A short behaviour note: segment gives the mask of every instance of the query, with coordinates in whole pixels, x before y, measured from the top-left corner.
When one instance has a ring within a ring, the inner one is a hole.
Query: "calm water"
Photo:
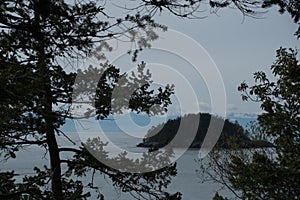
[[[188,150],[184,155],[177,160],[178,175],[174,177],[172,182],[167,191],[172,192],[181,192],[183,195],[183,199],[189,200],[210,199],[214,196],[214,193],[220,189],[220,185],[209,183],[202,184],[195,170],[199,167],[195,161],[198,157],[198,150]],[[17,154],[17,159],[13,159],[6,163],[1,163],[0,166],[1,171],[10,170],[14,169],[16,173],[23,174],[29,174],[33,173],[33,166],[39,166],[48,165],[48,156],[44,150],[36,147],[32,147]],[[102,187],[102,192],[104,193],[105,199],[113,200],[118,199],[122,200],[133,199],[130,195],[121,193],[113,188],[109,179],[105,179],[101,176],[96,178],[95,183]],[[136,144],[142,140],[138,138],[130,139],[125,134],[113,133],[109,137],[111,141],[127,150],[139,152],[146,150],[144,149],[135,147]],[[59,142],[61,144],[70,146],[70,143],[66,140],[60,137]],[[71,138],[79,144],[80,142],[78,135],[72,134]],[[223,190],[218,192],[230,196],[229,191]],[[90,180],[89,175],[85,179]],[[64,156],[68,158],[68,155]]]

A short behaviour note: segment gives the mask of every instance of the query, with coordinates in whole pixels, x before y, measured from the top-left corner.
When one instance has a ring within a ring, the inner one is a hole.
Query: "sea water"
[[[217,191],[222,194],[233,197],[232,195],[228,190],[224,189],[221,190],[221,185],[214,183],[202,183],[196,171],[199,167],[199,164],[197,163],[199,151],[197,150],[187,150],[177,161],[177,175],[173,179],[166,191],[172,193],[181,192],[183,199],[190,200],[211,199]],[[11,159],[6,162],[1,162],[0,167],[1,171],[13,170],[22,177],[24,175],[33,175],[34,173],[33,169],[35,166],[43,168],[43,165],[49,165],[48,154],[46,150],[42,148],[34,146],[32,146],[19,152],[16,159]],[[127,200],[134,199],[130,194],[121,192],[116,188],[113,187],[109,178],[99,175],[94,178],[94,184],[100,187],[101,192],[104,194],[105,199],[112,200]],[[135,146],[142,140],[139,138],[129,138],[124,134],[116,132],[109,134],[109,140],[116,145],[119,146],[128,151],[139,152],[148,151],[144,148],[139,148]],[[75,147],[66,138],[61,136],[57,139],[61,146]],[[78,145],[82,142],[80,137],[75,133],[70,133],[69,131],[68,136]],[[91,174],[87,174],[83,181],[87,183],[91,180]],[[71,157],[70,153],[61,156],[66,159]],[[92,199],[96,198],[94,195]]]

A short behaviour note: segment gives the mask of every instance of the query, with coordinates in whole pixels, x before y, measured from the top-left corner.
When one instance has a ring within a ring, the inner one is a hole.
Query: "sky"
[[[111,43],[113,51],[105,53],[112,64],[129,74],[136,70],[136,66],[142,61],[146,62],[146,67],[150,69],[155,86],[163,86],[170,84],[175,84],[175,93],[172,97],[172,104],[169,108],[167,116],[177,116],[189,113],[208,112],[224,117],[233,117],[252,116],[262,112],[259,103],[243,102],[237,88],[239,84],[245,81],[251,85],[253,84],[253,73],[257,71],[265,71],[271,78],[270,67],[275,60],[276,51],[279,47],[300,48],[299,42],[294,35],[297,28],[288,14],[279,14],[278,8],[274,7],[262,14],[258,18],[244,17],[240,11],[230,8],[222,9],[216,13],[211,13],[204,7],[204,12],[199,14],[204,19],[195,19],[179,18],[166,11],[157,14],[155,18],[156,22],[168,26],[168,32],[156,31],[160,38],[151,43],[152,47],[144,50],[138,54],[137,62],[132,62],[131,56],[126,53],[132,47],[132,43],[124,42]],[[131,7],[128,3],[133,1],[117,1],[111,1],[119,5],[107,4],[106,8],[114,16],[124,16],[128,12],[119,7]],[[93,63],[93,60],[87,60],[87,63]]]
[[[297,28],[288,15],[280,15],[276,9],[272,9],[267,13],[263,15],[265,19],[244,18],[237,10],[227,9],[219,12],[217,16],[213,14],[202,20],[189,20],[183,19],[174,21],[168,15],[162,19],[169,27],[182,32],[186,34],[201,44],[208,52],[218,67],[223,79],[225,87],[227,99],[227,108],[228,112],[240,112],[245,113],[260,112],[259,104],[253,103],[246,103],[241,101],[240,95],[237,90],[237,86],[244,81],[252,83],[252,74],[256,71],[265,71],[270,73],[270,66],[275,60],[275,52],[280,46],[287,47],[297,47],[299,50],[299,43],[293,35]]]
[[[113,56],[113,63],[124,72],[128,72],[141,61],[145,61],[152,73],[154,82],[158,85],[163,85],[167,83],[171,83],[175,84],[175,94],[173,97],[174,104],[169,108],[169,115],[202,111],[214,113],[218,114],[222,116],[234,113],[240,114],[241,113],[260,113],[259,103],[243,102],[241,99],[241,95],[237,90],[238,85],[245,80],[249,85],[253,84],[253,73],[257,71],[264,71],[270,75],[270,66],[275,60],[275,51],[280,47],[295,48],[299,48],[299,42],[294,35],[298,25],[295,25],[288,14],[279,14],[275,6],[266,13],[260,15],[260,19],[243,16],[240,11],[231,8],[219,10],[217,14],[210,14],[210,11],[203,12],[204,19],[189,19],[176,17],[167,12],[162,12],[155,17],[156,21],[167,26],[169,31],[165,33],[159,33],[160,38],[152,43],[152,49],[141,51],[135,64],[130,61],[131,57],[123,50],[119,42],[114,52],[119,56]],[[125,12],[115,6],[110,9],[120,12]],[[128,1],[123,1],[118,4],[125,6]],[[169,45],[162,47],[165,41],[169,41]],[[199,63],[201,69],[197,71]],[[199,47],[192,48],[193,44]],[[198,58],[198,61],[193,61],[194,58]],[[173,32],[180,36],[172,35]]]
[[[175,85],[175,93],[172,97],[172,103],[166,115],[149,118],[138,118],[125,112],[123,115],[112,116],[113,121],[104,121],[100,123],[91,120],[75,122],[75,126],[82,142],[87,136],[87,130],[90,134],[110,132],[121,130],[125,135],[141,140],[151,127],[163,122],[172,117],[189,113],[207,112],[231,119],[249,119],[253,120],[256,114],[261,113],[259,103],[243,102],[237,88],[240,83],[244,81],[253,85],[253,73],[257,71],[265,71],[270,76],[270,67],[275,60],[276,50],[281,46],[289,48],[300,48],[299,42],[294,35],[297,27],[287,14],[280,15],[275,7],[263,15],[263,19],[246,18],[238,11],[234,9],[227,9],[221,10],[217,14],[208,14],[206,18],[193,20],[175,17],[166,12],[156,16],[156,21],[168,26],[168,32],[159,32],[159,39],[152,42],[152,48],[144,50],[139,54],[136,62],[131,62],[131,56],[126,53],[132,47],[130,43],[118,42],[116,45],[112,44],[113,50],[105,53],[109,61],[124,72],[130,74],[141,61],[145,61],[152,74],[155,86],[163,86],[169,83]],[[118,15],[125,15],[121,9],[111,7],[114,13]],[[118,1],[123,4],[129,1]],[[88,59],[87,64],[94,62]]]

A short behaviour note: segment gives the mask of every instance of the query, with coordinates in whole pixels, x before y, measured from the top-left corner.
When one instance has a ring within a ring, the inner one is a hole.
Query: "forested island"
[[[240,125],[236,122],[231,122],[230,120],[226,119],[206,113],[200,113],[196,114],[189,114],[175,119],[171,119],[167,121],[167,122],[151,128],[143,140],[144,141],[136,146],[141,147],[160,148],[168,144],[172,140],[172,146],[177,147],[181,147],[185,145],[186,141],[189,137],[194,137],[194,140],[192,142],[189,146],[189,148],[200,148],[207,133],[210,125],[211,120],[217,122],[216,124],[224,124],[221,134],[215,146],[217,148],[251,148],[270,147],[273,145],[266,141],[254,139],[249,136],[250,134]],[[175,137],[179,130],[179,128],[183,131],[184,137],[174,142],[173,138]],[[195,137],[192,135],[196,133],[192,129],[199,120],[196,136]],[[211,131],[217,128],[215,127],[210,127]],[[181,123],[184,121],[184,124]]]

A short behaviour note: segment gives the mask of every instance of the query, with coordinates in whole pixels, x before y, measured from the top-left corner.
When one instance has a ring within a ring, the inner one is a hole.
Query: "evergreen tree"
[[[115,66],[105,65],[102,71],[92,68],[85,71],[76,71],[68,72],[63,64],[67,59],[82,58],[94,53],[92,49],[98,45],[99,50],[110,49],[105,41],[109,39],[116,39],[121,35],[127,34],[131,41],[135,42],[136,48],[131,51],[135,60],[138,51],[150,46],[150,42],[157,37],[152,28],[161,28],[165,31],[166,27],[154,22],[155,13],[166,10],[176,16],[194,18],[202,1],[198,0],[159,1],[155,0],[137,1],[137,6],[131,9],[125,8],[130,13],[118,18],[111,17],[103,3],[97,1],[31,0],[2,0],[0,4],[0,115],[0,142],[1,154],[7,158],[16,158],[15,152],[23,149],[27,145],[37,145],[46,149],[49,153],[50,167],[43,170],[35,168],[36,176],[25,176],[23,182],[17,184],[14,180],[14,172],[1,172],[1,180],[0,197],[7,199],[41,199],[45,198],[62,199],[79,199],[88,197],[88,193],[84,193],[82,182],[70,178],[72,173],[77,176],[85,175],[86,170],[96,170],[111,177],[115,185],[126,191],[135,191],[139,193],[146,193],[156,198],[171,198],[180,197],[177,193],[172,196],[162,191],[161,183],[155,179],[160,178],[164,179],[163,186],[167,186],[169,182],[169,177],[175,174],[175,165],[156,173],[144,174],[126,174],[114,170],[95,161],[83,146],[79,149],[61,148],[57,143],[57,135],[61,133],[60,127],[65,123],[66,118],[72,118],[70,113],[73,89],[80,86],[74,84],[75,77],[81,75],[86,77],[97,72],[105,74],[97,85],[96,103],[96,119],[102,119],[120,110],[113,110],[109,103],[109,98],[103,97],[111,97],[112,91],[116,86],[127,87],[125,83],[118,85],[117,81],[124,77]],[[139,74],[134,77],[125,76],[125,80],[132,86],[139,86],[138,89],[128,101],[129,106],[124,108],[152,114],[163,112],[170,102],[169,98],[173,91],[172,87],[168,86],[155,92],[150,89],[150,73],[144,73],[141,63]],[[219,9],[233,4],[246,15],[256,15],[255,6],[262,2],[239,0],[235,1],[210,1],[210,7]],[[296,22],[300,19],[293,12],[298,9],[297,1],[288,1],[295,3],[282,6],[291,13]],[[63,151],[74,152],[74,159],[66,160],[61,160],[60,156]],[[62,173],[61,163],[68,163],[67,173]],[[92,143],[103,146],[99,140],[93,140]],[[148,109],[153,106],[158,109],[153,113]],[[50,180],[51,190],[44,189]],[[144,75],[140,78],[147,81],[138,81],[139,75]],[[277,1],[272,2],[268,5],[275,5]],[[103,54],[93,55],[102,58]],[[138,84],[131,82],[136,79]]]
[[[2,156],[16,158],[15,152],[21,150],[27,145],[37,145],[47,150],[49,154],[50,168],[41,169],[35,168],[36,176],[25,176],[22,183],[15,183],[13,178],[14,172],[1,172],[1,184],[0,195],[1,199],[28,199],[79,199],[86,198],[90,195],[84,192],[82,182],[71,178],[83,176],[89,170],[95,170],[110,177],[116,186],[127,192],[145,193],[156,198],[167,198],[169,194],[161,190],[168,185],[170,177],[175,175],[176,171],[175,165],[171,165],[163,170],[144,175],[119,172],[92,159],[85,147],[75,148],[62,148],[57,142],[57,136],[63,132],[59,129],[65,122],[66,118],[74,118],[71,114],[73,89],[80,86],[73,83],[77,75],[85,77],[101,75],[100,71],[92,67],[84,71],[68,72],[61,63],[67,59],[71,60],[75,57],[84,57],[89,54],[96,43],[101,44],[107,39],[123,34],[124,30],[115,28],[122,23],[129,26],[127,31],[134,28],[138,31],[147,32],[149,28],[158,26],[150,17],[137,15],[127,16],[123,19],[118,19],[114,22],[100,20],[108,17],[103,7],[94,2],[75,1],[74,4],[69,4],[64,1],[43,0],[31,0],[11,1],[1,1],[0,10],[1,38],[0,43],[0,81],[1,111],[0,144]],[[129,108],[122,104],[120,109],[124,108],[148,113],[151,106],[161,104],[160,108],[164,111],[170,102],[170,96],[173,92],[173,88],[169,86],[156,92],[149,89],[151,81],[151,73],[144,73],[144,65],[142,62],[136,75],[126,76],[124,84],[127,88],[134,85],[140,92],[134,93],[129,101]],[[106,64],[102,69],[102,76],[97,86],[96,109],[96,118],[102,119],[113,113],[118,112],[111,109],[109,102],[113,101],[111,94],[119,79],[124,77],[116,67]],[[67,160],[62,160],[60,154],[64,152],[74,152],[74,158]],[[61,167],[62,163],[68,163],[68,170],[64,173]],[[44,189],[49,181],[51,182],[51,190]],[[94,140],[95,145],[101,146],[101,141]],[[135,161],[128,160],[128,162],[134,163]],[[104,150],[99,153],[106,154]],[[95,84],[86,82],[84,84]],[[160,183],[156,181],[162,179]]]
[[[213,180],[222,184],[234,193],[237,198],[244,199],[300,199],[300,172],[299,168],[300,162],[300,82],[300,67],[296,50],[281,48],[277,52],[277,59],[271,67],[272,72],[275,77],[275,81],[270,80],[264,72],[258,72],[254,73],[255,85],[250,87],[246,83],[242,83],[237,89],[242,92],[242,99],[255,101],[261,103],[261,107],[264,112],[258,116],[258,125],[254,130],[273,143],[274,147],[270,149],[254,149],[246,151],[233,151],[219,152],[215,151],[210,154],[209,168],[202,164],[200,172],[204,181],[209,180]],[[215,199],[224,199],[218,194],[216,194]]]

